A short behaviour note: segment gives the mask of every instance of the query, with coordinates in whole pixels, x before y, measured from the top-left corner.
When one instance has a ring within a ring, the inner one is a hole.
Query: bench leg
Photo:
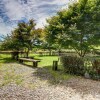
[[[33,67],[37,67],[38,65],[38,63],[37,62],[33,62]]]
[[[20,62],[23,63],[23,60]]]
[[[19,58],[19,63],[21,63],[21,60]]]
[[[23,60],[19,60],[19,63],[23,63]]]

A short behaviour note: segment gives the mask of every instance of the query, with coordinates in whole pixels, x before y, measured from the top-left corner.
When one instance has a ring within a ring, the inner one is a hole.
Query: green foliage
[[[28,20],[30,21],[26,23],[24,22],[19,23],[16,29],[14,29],[14,31],[3,40],[5,41],[3,41],[1,46],[2,50],[8,50],[17,51],[21,51],[25,50],[23,51],[27,52],[27,58],[28,56],[29,51],[34,47],[32,46],[36,47],[34,46],[39,46],[41,43],[42,42],[41,37],[42,29],[35,29],[35,25],[36,25],[34,21],[35,20]]]
[[[42,37],[43,39],[42,32],[43,30],[40,28],[34,30],[34,34],[32,36],[32,40],[33,46],[40,47],[43,41]]]
[[[92,78],[97,79],[99,79],[100,81],[100,60],[94,60],[92,64],[92,71],[90,73]]]
[[[84,75],[84,62],[81,58],[73,56],[62,56],[60,59],[66,73],[67,72],[71,74],[80,75]]]
[[[100,1],[98,0],[79,0],[79,2],[74,3],[70,5],[69,6],[68,8],[61,11],[57,13],[57,15],[47,20],[48,25],[45,28],[46,36],[46,40],[51,44],[58,44],[62,47],[73,47],[71,48],[75,49],[79,56],[84,57],[87,52],[96,45],[100,45],[100,38],[99,40],[100,34],[100,20],[98,16],[100,16]]]
[[[33,34],[35,29],[35,25],[34,20],[31,20],[27,23],[23,22],[19,23],[16,29],[9,35],[5,38],[2,44],[2,48],[4,48],[6,50],[23,50],[25,48],[30,49],[32,45],[31,46],[32,42],[31,44],[32,38],[32,34]]]
[[[85,62],[84,66],[85,64],[85,71],[84,69],[85,73],[89,74],[89,78],[97,80],[100,80],[100,61],[99,57],[91,57],[87,58],[84,58],[84,64]]]

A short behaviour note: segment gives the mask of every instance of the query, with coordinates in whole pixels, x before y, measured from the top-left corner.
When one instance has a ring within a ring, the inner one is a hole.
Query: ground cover
[[[39,67],[38,68],[34,68],[31,66],[24,65],[17,63],[19,62],[14,61],[9,58],[11,56],[1,55],[2,59],[1,61],[0,59],[0,99],[3,100],[3,99],[10,100],[15,100],[13,99],[20,100],[60,100],[99,100],[100,98],[100,82],[98,81],[94,81],[89,79],[85,79],[81,77],[75,76],[70,75],[63,72],[62,66],[59,63],[59,70],[57,71],[52,71],[52,61],[58,59],[58,57],[48,56],[41,57],[37,55],[35,58],[40,59],[41,59],[41,63],[39,63]],[[31,65],[30,63],[27,64]],[[33,56],[32,54],[31,56]]]

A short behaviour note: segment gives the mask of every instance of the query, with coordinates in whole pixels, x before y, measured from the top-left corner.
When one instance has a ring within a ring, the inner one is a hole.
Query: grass
[[[20,85],[22,82],[23,81],[21,75],[16,75],[16,74],[13,68],[9,68],[5,66],[6,67],[1,66],[6,63],[9,64],[17,61],[14,61],[16,60],[11,59],[11,55],[9,54],[0,54],[0,77],[1,75],[0,80],[0,87],[4,86],[12,82],[18,84],[16,85]]]
[[[23,80],[22,79],[21,75],[16,75],[14,69],[11,69],[11,68],[10,69],[6,67],[4,68],[4,67],[2,67],[2,65],[0,66],[0,72],[1,74],[0,75],[1,75],[1,78],[0,78],[0,87],[4,86],[12,82],[18,85],[20,85],[21,84]],[[2,73],[1,72],[2,72]]]
[[[31,54],[30,55],[32,58],[34,56],[35,59],[39,59],[42,61],[40,62],[39,63],[38,67],[47,69],[49,71],[47,72],[51,74],[53,78],[52,82],[54,83],[58,83],[64,80],[66,80],[71,78],[74,76],[65,73],[63,72],[63,68],[60,64],[59,62],[58,65],[59,65],[58,68],[60,70],[56,71],[53,71],[52,69],[53,61],[56,60],[57,62],[58,58],[57,56],[42,56]],[[15,75],[15,73],[13,69],[12,70],[11,68],[12,72],[9,72],[9,69],[4,68],[0,67],[0,70],[5,72],[5,74],[3,76],[3,81],[1,86],[3,86],[12,82],[15,82],[17,84],[21,84],[22,82],[21,76],[19,75]],[[6,63],[10,64],[11,62],[15,62],[15,60],[12,60],[10,56],[10,55],[1,54],[0,57],[0,63],[2,64]],[[30,62],[25,64],[32,65],[32,63]]]
[[[42,68],[46,68],[48,71],[53,77],[52,83],[53,82],[54,83],[58,83],[64,80],[67,80],[75,76],[65,73],[61,64],[60,63],[59,61],[58,64],[58,71],[56,71],[52,70],[53,62],[54,61],[58,61],[59,57],[58,59],[58,56],[46,56],[32,55],[33,54],[29,55],[32,57],[33,56],[36,58],[34,59],[39,59],[42,61],[39,63],[39,67]]]
[[[56,61],[58,60],[58,56],[40,56],[36,54],[31,54],[28,56],[33,57],[36,59],[40,59],[42,61],[40,62],[39,63],[38,67],[45,69],[47,69],[49,74],[51,74],[53,78],[49,81],[52,81],[52,83],[58,83],[64,80],[67,80],[71,78],[75,77],[77,76],[70,75],[64,72],[63,68],[59,62],[58,65],[58,69],[60,70],[56,71],[53,71],[52,69],[53,61],[56,60]],[[0,76],[3,76],[3,80],[2,85],[3,86],[12,82],[15,82],[17,84],[21,84],[23,80],[22,79],[20,75],[16,75],[13,69],[10,69],[13,71],[9,72],[9,68],[6,68],[8,69],[2,67],[3,64],[5,63],[9,64],[17,61],[11,59],[11,55],[7,54],[0,54]],[[98,58],[96,59],[100,58],[100,56],[90,57],[89,56],[87,58],[91,59]],[[30,63],[25,63],[27,64],[32,66],[32,65],[31,61]],[[46,76],[46,72],[44,72],[42,73],[39,74],[45,74]],[[89,66],[91,65],[89,62]],[[1,77],[0,79],[1,81]]]
[[[13,82],[18,85],[20,85],[21,84],[23,80],[21,79],[21,75],[16,75],[13,71],[11,72],[6,72],[6,74],[4,76],[3,81],[1,85],[4,86],[7,84],[11,83],[12,82]]]
[[[45,57],[41,56],[43,57],[37,56],[34,58],[42,60],[41,61],[39,64],[40,67],[48,66],[52,66],[54,60],[56,60],[57,62],[58,58],[57,56],[43,56]]]
[[[11,55],[9,54],[0,54],[0,63],[8,63],[15,62],[15,60],[11,59]]]
[[[53,80],[51,82],[55,84],[56,83],[57,84],[58,83],[62,83],[62,81],[67,80],[74,77],[74,76],[63,72],[62,70],[58,71],[54,71],[50,68],[47,68],[50,70],[48,70],[51,75],[53,76]]]

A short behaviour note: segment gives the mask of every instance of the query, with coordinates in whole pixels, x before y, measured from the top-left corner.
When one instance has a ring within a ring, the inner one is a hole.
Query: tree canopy
[[[11,34],[7,35],[7,36],[2,43],[1,48],[4,50],[21,51],[19,50],[23,51],[24,49],[27,53],[27,57],[28,55],[29,50],[31,50],[33,46],[36,46],[40,44],[41,42],[41,37],[42,29],[38,28],[38,29],[35,28],[36,24],[35,24],[34,20],[28,20],[30,21],[26,23],[24,22],[18,23],[18,26],[13,30]]]
[[[47,20],[48,25],[45,28],[46,35],[46,39],[49,43],[54,44],[58,44],[62,46],[60,47],[70,47],[76,50],[76,52],[80,55],[78,56],[84,57],[85,54],[92,48],[97,45],[100,45],[100,16],[100,0],[79,0],[79,1],[70,5],[69,6],[68,8],[61,11],[57,12],[57,14],[51,18]]]
[[[15,30],[13,31],[12,32],[9,36],[8,34],[7,36],[4,40],[2,46],[4,49],[9,50],[20,50],[26,48],[30,49],[31,47],[31,42],[33,33],[34,35],[35,25],[36,25],[34,21],[35,20],[31,20],[27,23],[23,22],[19,23],[18,24],[17,28],[13,29]]]

